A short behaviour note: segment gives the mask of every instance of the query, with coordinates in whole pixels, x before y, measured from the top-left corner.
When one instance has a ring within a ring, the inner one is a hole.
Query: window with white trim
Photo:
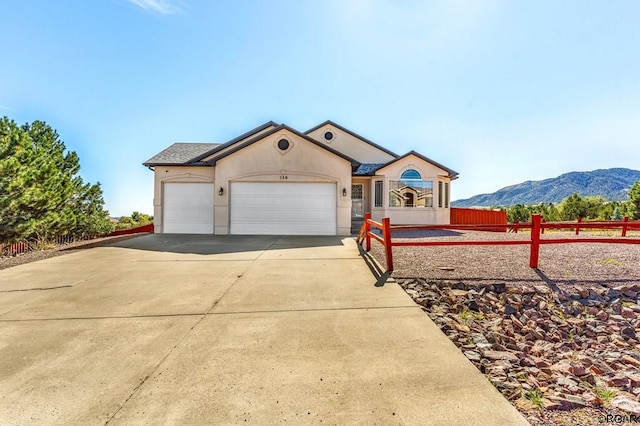
[[[438,181],[438,207],[441,208],[443,207],[443,183],[442,181]]]
[[[449,194],[450,188],[450,186],[448,182],[445,182],[445,208],[449,208],[450,206],[450,201],[449,203],[450,197],[450,192]]]
[[[416,169],[407,169],[401,175],[399,180],[389,181],[389,207],[433,207],[433,181],[427,180],[423,180],[421,175]]]
[[[381,180],[377,180],[374,184],[374,207],[383,207],[383,181]]]

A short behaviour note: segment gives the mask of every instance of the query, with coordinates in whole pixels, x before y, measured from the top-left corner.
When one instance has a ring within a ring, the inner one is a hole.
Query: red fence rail
[[[144,225],[139,227],[127,229],[117,230],[107,235],[109,236],[113,236],[126,235],[140,233],[153,233],[154,231],[154,227],[153,223],[149,223],[151,224]]]
[[[388,218],[383,218],[381,223],[371,220],[370,213],[366,213],[364,222],[356,240],[360,244],[365,243],[365,248],[367,252],[371,250],[371,237],[384,246],[387,271],[393,271],[393,247],[404,246],[438,246],[493,245],[530,245],[530,257],[529,266],[537,269],[539,262],[539,246],[546,244],[587,243],[640,244],[640,238],[626,238],[627,230],[640,229],[640,221],[629,221],[627,217],[622,221],[572,222],[543,222],[539,214],[532,215],[532,222],[517,224],[517,228],[531,229],[531,240],[492,241],[392,241],[392,234],[394,230],[471,230],[495,228],[495,224],[481,224],[465,225],[459,224],[437,225],[391,225]],[[545,229],[622,229],[622,238],[603,237],[595,238],[540,238]],[[381,236],[371,231],[371,227],[381,230]],[[505,230],[513,225],[504,225]]]
[[[38,243],[22,242],[15,243],[4,245],[0,244],[0,255],[5,254],[11,256],[25,253],[36,250],[39,244]],[[154,233],[154,224],[149,224],[143,226],[129,229],[117,230],[105,236],[116,236],[140,233]],[[104,236],[94,237],[83,237],[59,236],[49,243],[57,245],[67,244],[78,241],[84,241],[102,237]]]

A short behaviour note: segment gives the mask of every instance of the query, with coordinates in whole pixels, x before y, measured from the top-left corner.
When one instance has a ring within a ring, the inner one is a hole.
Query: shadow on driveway
[[[313,247],[320,247],[343,246],[342,239],[350,237],[324,236],[254,236],[220,235],[176,234],[153,234],[136,238],[109,245],[111,247],[115,247],[158,252],[164,252],[186,254],[211,255],[216,254],[262,251],[272,249],[289,249]]]

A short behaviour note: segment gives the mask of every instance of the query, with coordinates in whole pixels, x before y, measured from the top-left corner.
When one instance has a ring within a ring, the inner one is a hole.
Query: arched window
[[[413,168],[409,168],[402,172],[399,180],[389,180],[389,207],[415,208],[419,207],[426,208],[424,207],[433,208],[433,180],[423,180],[420,172]]]
[[[411,179],[412,180],[420,180],[422,179],[420,173],[414,169],[407,169],[402,173],[401,178],[403,180]]]

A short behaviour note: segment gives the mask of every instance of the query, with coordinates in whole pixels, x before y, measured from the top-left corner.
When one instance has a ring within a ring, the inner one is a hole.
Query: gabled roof
[[[449,178],[454,179],[458,177],[459,173],[447,167],[416,152],[412,150],[405,154],[377,168],[375,171],[379,170],[387,166],[403,159],[411,155],[413,155],[428,163],[429,163],[447,172]]]
[[[304,132],[305,136],[306,135],[326,125],[330,125],[339,129],[344,132],[349,134],[354,137],[359,139],[368,144],[394,157],[398,157],[398,155],[391,151],[383,147],[344,127],[330,120],[328,120]]]
[[[350,162],[353,168],[359,167],[360,163],[356,160],[336,150],[331,148],[320,142],[286,125],[282,124],[264,133],[262,133],[253,138],[238,145],[205,162],[206,164],[213,165],[218,161],[254,143],[278,132],[284,130],[288,131],[321,148]]]
[[[196,163],[202,161],[203,159],[212,155],[219,151],[224,149],[238,142],[266,129],[270,127],[276,127],[280,125],[273,121],[269,121],[253,129],[246,132],[241,135],[230,140],[199,155],[189,159],[188,163]]]
[[[223,144],[215,143],[174,143],[142,164],[146,166],[165,165],[182,165],[197,156],[216,148]]]

